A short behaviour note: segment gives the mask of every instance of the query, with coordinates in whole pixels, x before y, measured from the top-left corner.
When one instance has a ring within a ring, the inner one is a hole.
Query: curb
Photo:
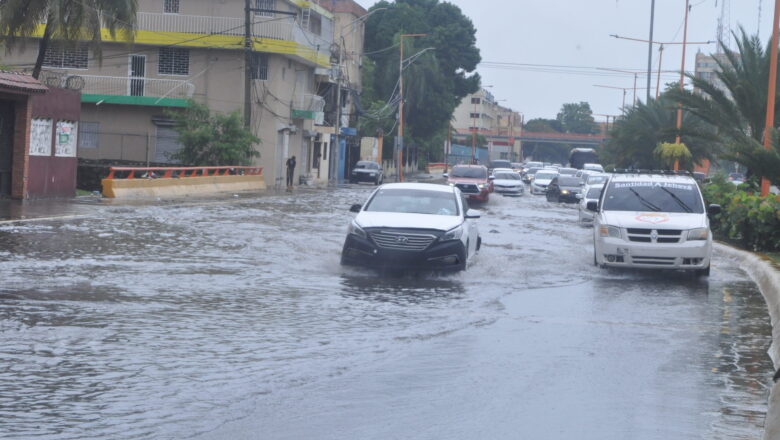
[[[771,321],[772,331],[772,342],[768,352],[776,372],[780,366],[780,273],[770,261],[753,253],[735,248],[722,243],[714,243],[714,247],[719,252],[740,260],[738,264],[758,286],[766,302]],[[774,383],[770,390],[764,428],[765,428],[763,440],[772,440],[780,438],[780,383]]]

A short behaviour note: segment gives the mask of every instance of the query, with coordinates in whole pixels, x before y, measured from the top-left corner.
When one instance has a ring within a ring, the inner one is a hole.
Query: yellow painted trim
[[[331,12],[317,4],[310,1],[304,0],[292,0],[292,4],[293,3],[301,9],[310,8],[317,13],[328,19],[333,20],[335,16]]]
[[[230,192],[266,190],[263,174],[247,176],[213,176],[178,178],[170,178],[148,179],[141,178],[131,179],[102,179],[103,195],[108,198],[134,198],[157,197],[181,197]]]
[[[244,38],[240,36],[198,34],[190,33],[137,30],[135,36],[134,43],[139,44],[159,46],[170,46],[196,48],[211,48],[235,50],[243,49]],[[307,60],[321,67],[330,67],[330,58],[325,52],[330,48],[320,48],[321,52],[292,41],[260,38],[253,38],[254,51],[297,56]],[[102,29],[101,36],[103,42],[125,43],[129,41],[121,38],[121,34],[117,33],[116,38],[112,38],[107,29]],[[43,33],[43,25],[39,25],[32,37],[41,37]]]

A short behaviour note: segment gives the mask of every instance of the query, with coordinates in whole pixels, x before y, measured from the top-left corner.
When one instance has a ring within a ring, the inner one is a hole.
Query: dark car
[[[499,168],[503,168],[512,169],[512,163],[508,160],[493,160],[489,162],[488,169],[489,173],[492,173],[492,170]]]
[[[383,182],[383,172],[382,168],[378,163],[370,161],[359,161],[351,171],[349,179],[350,183],[369,182],[379,185]]]
[[[563,175],[554,178],[548,186],[546,194],[547,200],[551,202],[568,202],[573,203],[578,202],[577,195],[581,190],[581,180],[573,175],[571,176]]]

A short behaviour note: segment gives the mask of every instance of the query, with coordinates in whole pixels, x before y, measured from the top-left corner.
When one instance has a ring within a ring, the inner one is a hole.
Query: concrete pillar
[[[15,103],[14,135],[13,152],[12,187],[12,198],[19,199],[25,199],[29,198],[28,189],[29,161],[29,150],[32,112],[32,101],[29,97],[25,97]]]

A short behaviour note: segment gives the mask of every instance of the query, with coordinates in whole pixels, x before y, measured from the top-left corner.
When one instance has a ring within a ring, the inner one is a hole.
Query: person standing
[[[296,158],[294,155],[286,161],[287,173],[287,189],[288,191],[293,189],[293,181],[294,171],[296,164]]]

